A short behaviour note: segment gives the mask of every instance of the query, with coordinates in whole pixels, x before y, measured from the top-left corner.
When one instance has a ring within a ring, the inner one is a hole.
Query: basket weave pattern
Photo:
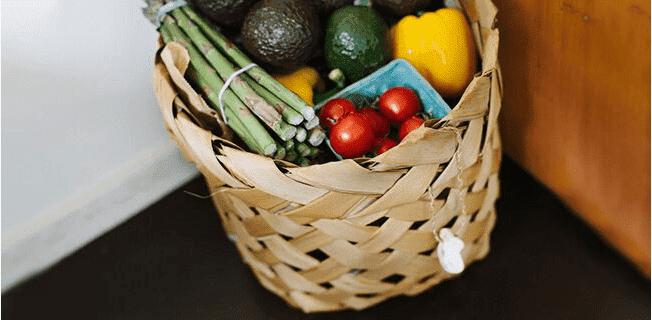
[[[216,127],[225,129],[217,113],[208,107],[201,97],[183,78],[188,62],[187,53],[170,43],[157,52],[153,81],[156,94],[168,132],[187,159],[195,163],[205,178],[227,234],[234,242],[244,261],[251,269],[261,284],[293,306],[307,312],[336,311],[346,309],[364,309],[396,295],[416,295],[447,279],[457,276],[442,269],[435,250],[439,241],[437,233],[441,228],[450,228],[465,244],[462,254],[465,265],[484,257],[489,251],[489,237],[496,220],[495,202],[499,195],[498,173],[502,152],[497,122],[502,94],[500,71],[497,61],[498,31],[494,26],[495,9],[490,1],[461,1],[473,28],[484,67],[474,78],[458,104],[445,118],[426,122],[426,126],[412,133],[397,149],[370,160],[346,160],[304,167],[246,152],[230,142],[228,136],[214,134]]]

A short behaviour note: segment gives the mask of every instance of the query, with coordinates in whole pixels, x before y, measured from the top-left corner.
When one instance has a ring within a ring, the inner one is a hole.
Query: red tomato
[[[381,96],[378,103],[379,109],[381,114],[390,121],[394,123],[400,123],[413,116],[420,110],[420,102],[416,93],[412,90],[406,87],[394,87],[389,89],[384,93]]]
[[[368,116],[373,123],[373,127],[376,137],[378,138],[386,136],[390,130],[390,125],[388,121],[382,116],[372,108],[363,108],[358,111],[362,114]]]
[[[359,113],[356,112],[348,114],[339,120],[336,125],[332,127],[329,135],[330,143],[333,149],[344,158],[352,158],[361,156],[368,152],[373,147],[374,138],[373,123],[365,116]]]
[[[380,141],[376,154],[379,155],[399,144],[394,140],[386,137]]]
[[[355,105],[350,101],[346,99],[341,98],[337,98],[329,101],[323,106],[320,112],[320,121],[321,125],[328,128],[332,128],[336,124],[338,123],[339,119],[349,113],[357,111]]]
[[[399,129],[399,141],[402,141],[404,138],[406,136],[412,131],[420,127],[425,121],[425,120],[417,116],[413,116],[402,123]]]

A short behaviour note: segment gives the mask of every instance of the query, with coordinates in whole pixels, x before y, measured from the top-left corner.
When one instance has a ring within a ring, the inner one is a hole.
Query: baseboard
[[[91,241],[115,227],[198,175],[196,168],[185,160],[171,141],[169,144],[143,152],[135,159],[98,182],[63,200],[57,205],[41,213],[37,217],[14,228],[2,235],[1,269],[2,275],[1,289],[3,293],[35,275],[45,270]]]

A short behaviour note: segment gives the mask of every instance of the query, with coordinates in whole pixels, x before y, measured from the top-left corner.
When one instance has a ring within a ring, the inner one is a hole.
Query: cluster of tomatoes
[[[352,158],[359,157],[371,152],[380,155],[398,144],[408,133],[422,125],[426,121],[417,115],[421,108],[419,97],[412,89],[400,86],[390,88],[379,97],[377,104],[378,111],[372,106],[363,107],[358,109],[351,101],[343,98],[332,99],[323,106],[320,112],[320,121],[323,127],[330,129],[329,138],[332,149],[344,158]],[[390,137],[391,126],[398,127],[398,141]]]

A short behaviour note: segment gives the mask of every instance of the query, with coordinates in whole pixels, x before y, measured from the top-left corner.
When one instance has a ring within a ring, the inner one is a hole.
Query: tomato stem
[[[336,94],[344,88],[346,83],[346,77],[340,69],[334,69],[329,73],[328,78],[335,83],[335,87],[327,91],[323,92],[316,92],[313,97],[315,104],[318,104],[328,99]]]

